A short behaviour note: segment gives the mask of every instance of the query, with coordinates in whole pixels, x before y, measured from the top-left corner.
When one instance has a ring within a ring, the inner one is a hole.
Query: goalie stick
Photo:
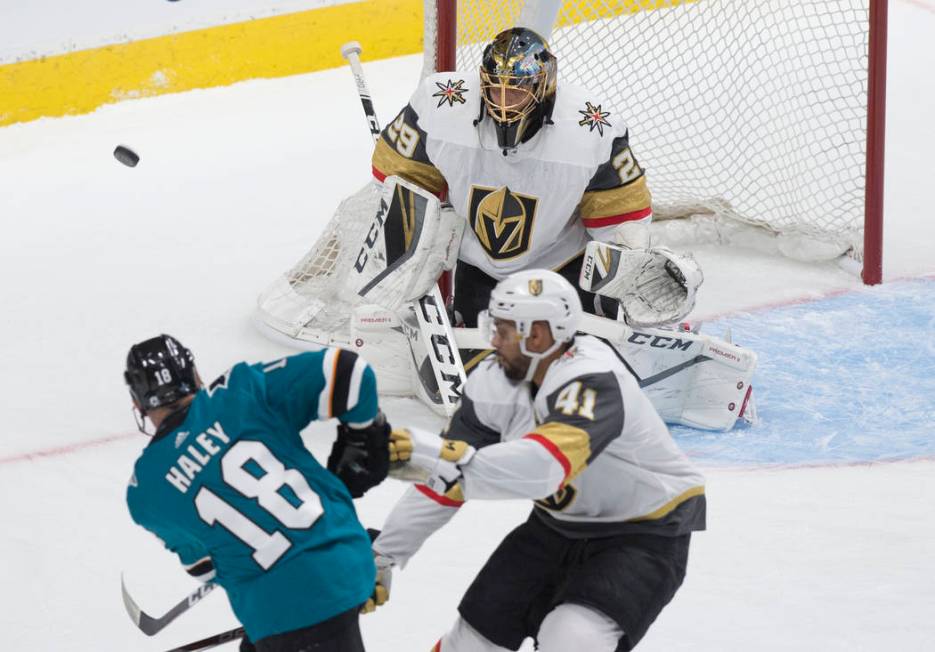
[[[436,284],[425,296],[411,302],[408,316],[416,322],[404,328],[412,351],[418,379],[421,384],[420,396],[432,407],[438,409],[447,416],[453,415],[461,396],[461,390],[466,381],[466,376],[441,292]],[[341,47],[341,54],[348,61],[353,73],[363,109],[372,135],[376,141],[380,136],[380,129],[359,57],[362,48],[358,42],[352,40]],[[421,364],[416,353],[421,346],[427,353]]]
[[[132,620],[143,633],[149,636],[153,636],[208,595],[217,585],[212,582],[205,583],[180,601],[162,616],[155,618],[146,613],[139,607],[126,588],[123,574],[121,574],[121,585],[123,601],[128,614]]]

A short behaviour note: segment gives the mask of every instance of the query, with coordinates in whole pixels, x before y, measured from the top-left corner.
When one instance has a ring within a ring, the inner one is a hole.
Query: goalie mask
[[[533,269],[515,273],[498,283],[490,295],[489,308],[478,316],[480,328],[492,338],[496,319],[513,322],[520,337],[520,352],[532,360],[523,380],[528,381],[532,379],[540,361],[574,338],[583,311],[579,295],[571,283],[558,273],[540,269]],[[527,347],[527,339],[531,335],[533,323],[539,321],[548,322],[554,343],[543,352],[532,352]]]
[[[499,33],[484,50],[480,72],[482,105],[481,120],[486,113],[494,121],[499,145],[503,150],[514,148],[530,139],[550,117],[555,99],[557,72],[557,62],[543,39],[530,29],[516,27]]]
[[[141,416],[145,416],[149,410],[169,405],[198,391],[199,383],[197,379],[192,352],[170,335],[160,335],[132,346],[128,354],[124,377]]]

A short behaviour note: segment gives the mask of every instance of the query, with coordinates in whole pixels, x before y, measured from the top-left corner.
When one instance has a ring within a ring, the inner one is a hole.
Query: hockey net
[[[559,93],[564,80],[584,86],[628,124],[634,149],[646,172],[654,200],[655,232],[671,245],[697,241],[735,242],[805,260],[827,260],[846,254],[860,262],[864,246],[871,4],[878,0],[571,0],[560,3],[549,42],[559,61]],[[426,72],[448,68],[439,65],[438,54],[455,45],[457,70],[478,67],[484,45],[499,31],[518,24],[544,30],[534,13],[555,13],[549,2],[458,0],[455,31],[452,2],[426,0]]]
[[[879,262],[879,238],[865,238],[865,206],[868,202],[868,128],[883,119],[868,119],[868,103],[872,98],[871,7],[886,0],[576,0],[560,3],[553,0],[521,0],[425,0],[425,74],[437,70],[478,67],[483,47],[498,31],[549,12],[544,8],[554,2],[549,43],[559,58],[560,83],[570,81],[584,86],[628,123],[634,148],[646,172],[654,200],[655,232],[666,244],[714,241],[744,245],[808,260],[842,258],[860,260],[869,241]],[[353,317],[360,300],[342,291],[341,279],[353,263],[378,202],[379,189],[370,183],[341,204],[310,252],[259,296],[257,318],[262,329],[293,344],[333,344],[361,348]],[[393,348],[368,335],[375,355]],[[399,378],[399,394],[409,390],[407,379]],[[394,390],[381,376],[382,390]]]

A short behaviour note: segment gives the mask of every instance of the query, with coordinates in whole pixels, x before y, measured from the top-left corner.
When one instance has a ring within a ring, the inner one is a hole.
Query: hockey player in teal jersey
[[[389,428],[379,411],[375,375],[367,363],[352,352],[329,348],[292,356],[266,364],[239,363],[207,386],[202,385],[191,352],[170,336],[160,335],[130,348],[125,376],[143,433],[147,417],[156,431],[136,463],[126,496],[132,519],[161,539],[168,549],[178,554],[188,573],[203,581],[213,580],[226,590],[233,610],[259,652],[312,650],[350,652],[364,651],[357,620],[358,609],[371,597],[376,573],[368,535],[357,519],[352,499],[386,478]],[[304,446],[299,432],[313,420],[339,418],[338,436],[325,469]],[[248,641],[241,649],[254,649]]]

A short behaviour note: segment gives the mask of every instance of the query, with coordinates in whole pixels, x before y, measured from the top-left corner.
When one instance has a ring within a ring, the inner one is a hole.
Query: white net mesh
[[[647,172],[657,218],[709,213],[761,226],[794,237],[792,250],[813,240],[830,244],[830,251],[839,253],[861,242],[864,210],[869,0],[579,0],[563,2],[550,43],[559,60],[559,80],[572,81],[594,91],[629,127],[635,153]],[[458,5],[458,68],[478,67],[483,47],[496,32],[516,24],[523,1],[459,0]]]
[[[362,303],[359,297],[346,289],[343,279],[353,266],[368,227],[379,203],[380,187],[369,182],[365,187],[342,202],[311,250],[290,270],[276,281],[258,298],[260,318],[275,329],[292,337],[313,338],[320,332],[323,344],[335,333],[349,333],[349,319],[354,307]]]

